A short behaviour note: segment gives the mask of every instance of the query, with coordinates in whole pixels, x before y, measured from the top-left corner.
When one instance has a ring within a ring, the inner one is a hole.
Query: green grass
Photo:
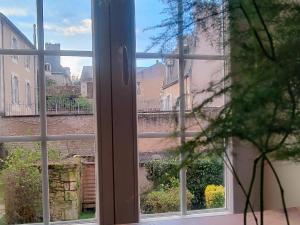
[[[2,181],[0,179],[0,204],[4,204],[4,185]]]
[[[0,225],[6,225],[6,222],[4,216],[0,218]]]
[[[81,213],[79,218],[82,219],[91,219],[95,218],[95,212],[93,211],[84,211],[86,212],[81,212]]]

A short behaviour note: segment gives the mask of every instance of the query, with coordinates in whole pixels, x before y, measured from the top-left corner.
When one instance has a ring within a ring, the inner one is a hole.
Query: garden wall
[[[74,157],[72,161],[55,164],[49,164],[49,184],[50,188],[49,192],[50,204],[50,211],[51,221],[75,220],[79,219],[79,217],[81,210],[81,163],[79,157]]]

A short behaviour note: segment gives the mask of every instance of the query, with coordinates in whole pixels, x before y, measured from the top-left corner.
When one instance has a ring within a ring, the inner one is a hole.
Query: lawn
[[[81,213],[79,219],[94,219],[95,217],[95,212],[91,210],[88,211],[82,212]]]

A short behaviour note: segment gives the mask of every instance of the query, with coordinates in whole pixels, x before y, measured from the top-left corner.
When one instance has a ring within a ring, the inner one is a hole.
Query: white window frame
[[[42,154],[42,174],[43,224],[50,225],[49,194],[48,159],[47,146],[47,141],[80,140],[95,140],[95,134],[58,135],[48,135],[47,130],[46,99],[45,72],[44,55],[70,56],[87,57],[94,57],[96,52],[90,51],[60,50],[59,51],[45,50],[44,43],[43,0],[36,0],[37,6],[37,23],[38,49],[0,49],[0,54],[17,56],[22,55],[28,55],[37,56],[38,60],[38,68],[40,68],[38,76],[39,89],[40,119],[40,135],[30,136],[0,136],[0,142],[40,142]],[[184,60],[188,59],[201,60],[225,60],[224,55],[200,55],[184,54],[183,35],[182,33],[183,29],[182,24],[179,23],[179,39],[178,41],[179,53],[163,54],[165,53],[136,53],[136,59],[155,59],[159,58],[168,59],[179,59],[179,78],[180,96],[184,95]],[[107,205],[112,198],[111,193],[105,193],[106,189],[110,188],[113,184],[110,171],[106,174],[98,168],[96,172],[98,180],[97,189],[101,183],[101,190],[97,190],[97,193],[101,193],[97,196],[98,206]],[[180,170],[180,209],[180,215],[185,216],[191,214],[200,213],[196,211],[187,212],[186,195],[186,169]],[[182,144],[185,143],[186,137],[193,137],[197,132],[189,132],[185,131],[185,97],[180,97],[179,118],[180,131],[178,135]],[[137,138],[159,138],[168,137],[174,134],[167,132],[146,132],[137,134]],[[105,162],[105,157],[109,157],[111,154],[104,149],[100,158],[96,162]],[[105,217],[114,218],[115,212],[107,211],[103,210],[101,217]],[[103,26],[101,29],[95,28],[93,34],[105,30],[108,32],[107,27]],[[138,195],[138,190],[137,183],[132,183],[135,194],[134,196]],[[137,223],[139,212],[135,212],[132,216]],[[109,15],[106,8],[102,17],[106,19]],[[99,17],[95,8],[93,16],[99,21]],[[226,188],[228,193],[227,201],[231,199],[231,191]],[[101,107],[97,106],[97,111],[108,113]],[[122,1],[112,1],[114,5],[121,4]],[[214,214],[221,210],[209,210]],[[99,93],[101,91],[98,88],[100,84],[95,82]],[[232,205],[226,203],[226,208],[224,212],[229,209],[227,205]],[[99,210],[97,210],[97,217],[99,222]],[[100,96],[106,102],[105,96]],[[94,7],[97,0],[93,0]],[[130,13],[134,13],[132,7]],[[137,174],[134,174],[135,178],[137,180]],[[112,35],[104,33],[106,36]],[[104,184],[103,180],[108,181]],[[100,93],[96,94],[98,98]],[[115,179],[121,179],[119,176]],[[227,185],[228,179],[225,179]],[[179,4],[183,2],[179,0]],[[106,40],[107,37],[102,37]],[[100,127],[100,130],[105,129]],[[117,167],[119,170],[121,167]],[[101,201],[99,199],[101,195]],[[116,190],[120,191],[121,189]]]

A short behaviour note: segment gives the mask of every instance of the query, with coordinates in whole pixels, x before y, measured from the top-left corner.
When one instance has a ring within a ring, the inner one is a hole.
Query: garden
[[[189,210],[197,210],[211,208],[223,208],[225,203],[224,180],[224,167],[222,159],[217,156],[206,156],[196,160],[187,167],[187,204]],[[141,213],[146,214],[173,212],[179,211],[180,202],[179,183],[179,164],[177,158],[173,158],[169,159],[153,160],[145,163],[145,167],[147,179],[151,182],[152,186],[148,190],[141,194],[140,200],[141,208]]]

